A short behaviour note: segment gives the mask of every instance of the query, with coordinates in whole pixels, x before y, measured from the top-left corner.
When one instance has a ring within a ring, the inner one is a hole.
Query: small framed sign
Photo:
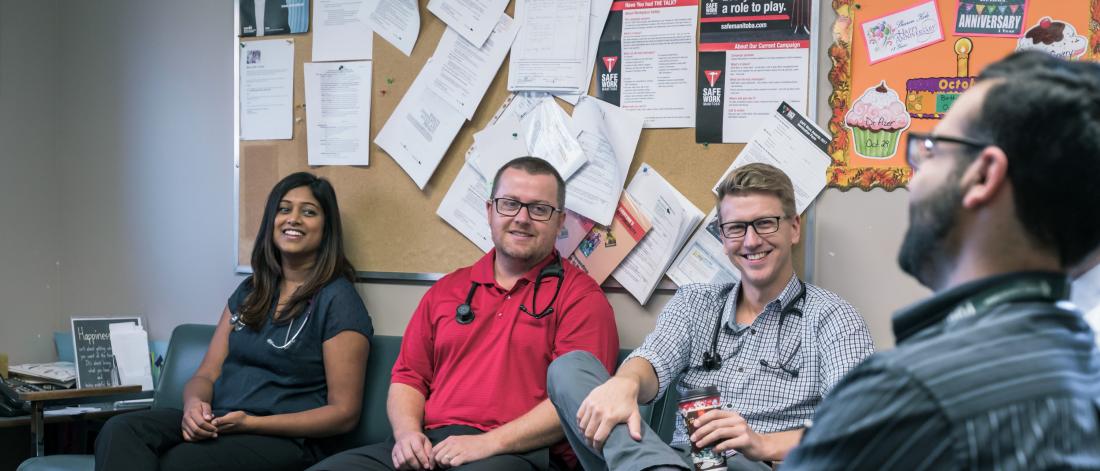
[[[110,332],[110,325],[117,323],[127,323],[142,326],[141,317],[73,317],[71,323],[74,346],[74,357],[77,375],[77,387],[106,387],[116,385],[113,377],[116,370],[114,360]]]

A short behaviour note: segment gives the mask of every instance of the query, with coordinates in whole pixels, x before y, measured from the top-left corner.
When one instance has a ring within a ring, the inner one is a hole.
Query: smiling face
[[[287,192],[280,201],[275,215],[273,236],[275,244],[284,257],[301,257],[314,255],[320,247],[324,233],[324,225],[325,217],[320,204],[307,186],[300,186]]]
[[[548,221],[537,221],[530,218],[529,208],[522,208],[515,216],[507,216],[497,213],[491,200],[486,206],[492,239],[498,255],[525,264],[534,264],[551,254],[563,221],[563,213],[555,210]],[[507,168],[501,173],[496,193],[491,198],[508,198],[524,203],[540,203],[557,207],[558,195],[557,181],[553,175],[548,174],[532,175],[521,169],[515,168]]]
[[[761,292],[779,291],[788,282],[793,273],[793,265],[791,259],[792,246],[800,241],[800,220],[798,216],[786,216],[780,199],[772,194],[761,192],[751,192],[725,196],[719,203],[720,222],[749,222],[762,218],[781,216],[778,231],[770,234],[759,235],[751,224],[742,238],[722,238],[724,251],[734,265],[740,270],[743,283]]]

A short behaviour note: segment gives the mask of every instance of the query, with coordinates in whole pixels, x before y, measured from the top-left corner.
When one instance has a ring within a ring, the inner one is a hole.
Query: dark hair
[[[1082,261],[1100,242],[1100,218],[1096,217],[1100,202],[1100,192],[1095,190],[1095,177],[1100,174],[1100,64],[1067,61],[1034,51],[1016,53],[988,67],[978,78],[990,83],[979,111],[965,124],[967,134],[995,145],[1003,150],[1008,159],[1007,178],[1012,184],[1017,218],[1034,241],[1055,251],[1063,267],[1068,268]]]
[[[565,199],[566,195],[566,183],[557,170],[548,162],[540,158],[527,156],[513,159],[502,166],[496,173],[493,182],[490,197],[494,198],[498,189],[500,178],[504,171],[511,168],[520,169],[531,175],[553,175],[557,183],[557,203],[558,209],[564,210]]]
[[[257,331],[262,326],[268,314],[277,303],[276,294],[282,275],[282,253],[275,245],[273,236],[275,217],[283,197],[294,188],[308,187],[315,199],[319,202],[324,218],[323,234],[312,271],[305,282],[290,296],[279,322],[286,322],[302,314],[311,298],[332,280],[342,277],[351,281],[355,280],[355,269],[344,253],[341,219],[335,192],[329,181],[306,172],[299,172],[287,176],[275,185],[268,196],[260,228],[257,234],[251,257],[252,274],[251,281],[252,289],[241,305],[240,321]]]
[[[765,193],[773,195],[780,200],[785,216],[792,217],[797,215],[793,185],[789,177],[781,170],[773,166],[762,163],[750,163],[734,170],[721,181],[717,189],[718,194],[717,199],[719,205],[726,195],[730,196],[757,193]]]

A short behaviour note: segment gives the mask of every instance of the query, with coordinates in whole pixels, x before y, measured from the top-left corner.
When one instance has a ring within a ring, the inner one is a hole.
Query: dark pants
[[[610,379],[605,367],[592,354],[582,351],[574,351],[560,357],[551,364],[548,371],[548,394],[562,422],[565,435],[585,470],[641,470],[657,466],[674,466],[688,469],[692,468],[688,450],[671,447],[662,440],[658,434],[643,422],[642,427],[642,441],[636,441],[631,437],[625,423],[614,427],[604,444],[602,453],[596,451],[585,443],[583,432],[577,424],[576,416],[582,402],[593,389]],[[766,464],[749,460],[739,453],[728,458],[726,467],[730,470],[770,470]]]
[[[182,411],[175,409],[152,409],[147,411],[134,412],[116,416],[107,421],[96,441],[95,470],[192,470],[196,469],[237,471],[258,470],[300,470],[316,462],[320,456],[302,439],[246,434],[221,434],[216,438],[195,442],[184,442],[182,435]]]
[[[396,442],[392,437],[384,442],[348,450],[332,456],[309,468],[310,471],[339,470],[347,469],[388,471],[393,470],[392,450]],[[522,454],[498,455],[450,469],[464,471],[526,471],[545,471],[551,469],[548,448],[543,448]],[[475,428],[466,426],[446,426],[424,432],[434,446],[449,436],[458,435],[472,435],[484,433]]]

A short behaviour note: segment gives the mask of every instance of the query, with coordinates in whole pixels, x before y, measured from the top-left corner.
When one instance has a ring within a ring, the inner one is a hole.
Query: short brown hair
[[[750,163],[733,170],[718,186],[717,203],[721,202],[725,196],[733,196],[757,193],[767,193],[775,196],[780,200],[785,216],[791,217],[797,216],[793,185],[788,176],[781,170],[773,166],[762,163]]]
[[[560,174],[549,162],[537,157],[526,156],[516,158],[504,164],[495,174],[491,190],[490,198],[495,198],[498,189],[501,176],[505,170],[512,168],[522,170],[531,175],[553,175],[557,184],[557,201],[558,209],[564,210],[565,199],[566,195],[566,183]]]

